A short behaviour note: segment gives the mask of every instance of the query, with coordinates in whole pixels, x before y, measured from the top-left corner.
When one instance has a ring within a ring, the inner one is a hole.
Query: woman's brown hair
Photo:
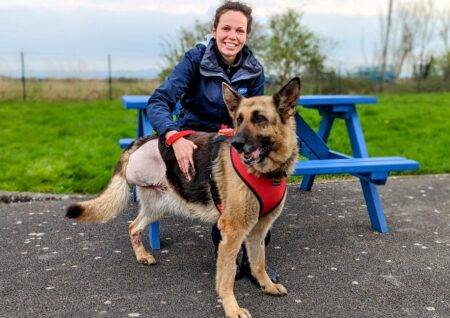
[[[228,11],[237,11],[242,13],[246,16],[247,20],[247,31],[248,35],[251,31],[252,19],[252,9],[247,5],[241,2],[237,1],[225,1],[224,4],[217,8],[215,14],[213,24],[213,28],[216,29],[218,25],[221,16]]]

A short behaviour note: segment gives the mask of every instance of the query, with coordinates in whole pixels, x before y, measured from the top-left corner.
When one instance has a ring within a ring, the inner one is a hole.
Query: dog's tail
[[[123,152],[117,165],[113,175],[106,189],[97,197],[87,201],[75,203],[68,207],[66,213],[66,217],[79,220],[80,221],[103,222],[110,220],[126,209],[130,198],[130,190],[125,175],[126,168],[130,154],[137,148],[132,145]]]

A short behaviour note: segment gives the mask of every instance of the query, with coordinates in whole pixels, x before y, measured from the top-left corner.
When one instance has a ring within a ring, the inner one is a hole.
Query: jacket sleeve
[[[177,123],[172,120],[172,116],[171,114],[174,109],[176,104],[182,96],[189,88],[199,68],[198,47],[187,52],[181,61],[177,64],[172,72],[159,88],[157,88],[149,99],[146,110],[146,113],[153,127],[160,136],[171,130],[179,130]]]
[[[265,80],[264,71],[262,71],[260,75],[255,79],[251,87],[250,87],[248,95],[249,97],[258,96],[264,95],[264,88]]]

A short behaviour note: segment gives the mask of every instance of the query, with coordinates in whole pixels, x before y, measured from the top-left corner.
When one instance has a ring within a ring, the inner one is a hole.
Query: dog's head
[[[245,164],[254,166],[259,164],[261,168],[268,157],[291,156],[289,147],[294,147],[296,150],[295,123],[294,116],[298,98],[299,98],[301,86],[300,79],[297,77],[291,80],[272,96],[258,96],[250,98],[245,98],[240,95],[224,82],[222,85],[224,101],[227,106],[233,121],[235,134],[232,140],[232,145],[239,153]],[[268,167],[262,170],[271,170]],[[278,158],[280,162],[284,158]]]

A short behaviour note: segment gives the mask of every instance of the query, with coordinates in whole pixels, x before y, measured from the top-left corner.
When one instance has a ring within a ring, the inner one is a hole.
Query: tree
[[[441,40],[442,40],[445,52],[449,52],[450,50],[450,5],[443,9],[445,10],[438,15],[438,18],[440,22],[440,27],[438,33]]]
[[[411,75],[416,79],[418,89],[420,89],[421,83],[424,80],[430,75],[435,62],[433,55],[433,50],[431,45],[435,32],[435,23],[434,0],[399,0],[397,4],[393,20],[392,35],[391,41],[392,41],[391,59],[395,76],[398,77],[403,71],[405,65],[411,65]]]
[[[432,42],[435,32],[435,23],[434,0],[428,0],[426,1],[416,1],[414,7],[414,13],[417,17],[418,23],[416,27],[417,41],[417,49],[413,53],[413,74],[417,81],[418,88],[420,91],[421,82],[427,78],[430,74],[435,61],[433,54],[430,48],[430,43]]]
[[[185,52],[194,47],[196,43],[200,42],[205,40],[207,34],[211,33],[210,32],[209,24],[196,20],[193,27],[187,28],[182,27],[180,30],[180,35],[177,40],[171,42],[165,41],[166,51],[163,56],[165,67],[158,75],[161,81],[165,80],[171,72],[176,64],[180,61],[183,56]]]
[[[381,76],[380,77],[380,91],[383,92],[383,86],[384,82],[387,63],[387,55],[389,43],[389,38],[391,31],[392,18],[393,0],[389,0],[389,5],[388,10],[386,31],[384,36],[384,40],[382,56]]]
[[[262,57],[267,73],[275,77],[275,82],[278,84],[286,81],[290,78],[297,76],[301,73],[308,73],[316,79],[324,68],[325,56],[320,52],[321,42],[319,38],[304,25],[302,23],[302,14],[292,9],[288,9],[285,13],[273,15],[269,18],[268,35],[265,41],[265,47],[262,53]]]
[[[405,64],[412,54],[416,44],[415,28],[418,23],[417,18],[414,13],[405,2],[399,2],[395,14],[392,35],[391,39],[392,43],[391,58],[395,78],[398,78],[402,72]]]
[[[450,5],[443,9],[445,10],[438,16],[440,23],[440,27],[438,32],[439,36],[442,41],[444,49],[444,53],[441,59],[440,64],[444,80],[450,80]]]

